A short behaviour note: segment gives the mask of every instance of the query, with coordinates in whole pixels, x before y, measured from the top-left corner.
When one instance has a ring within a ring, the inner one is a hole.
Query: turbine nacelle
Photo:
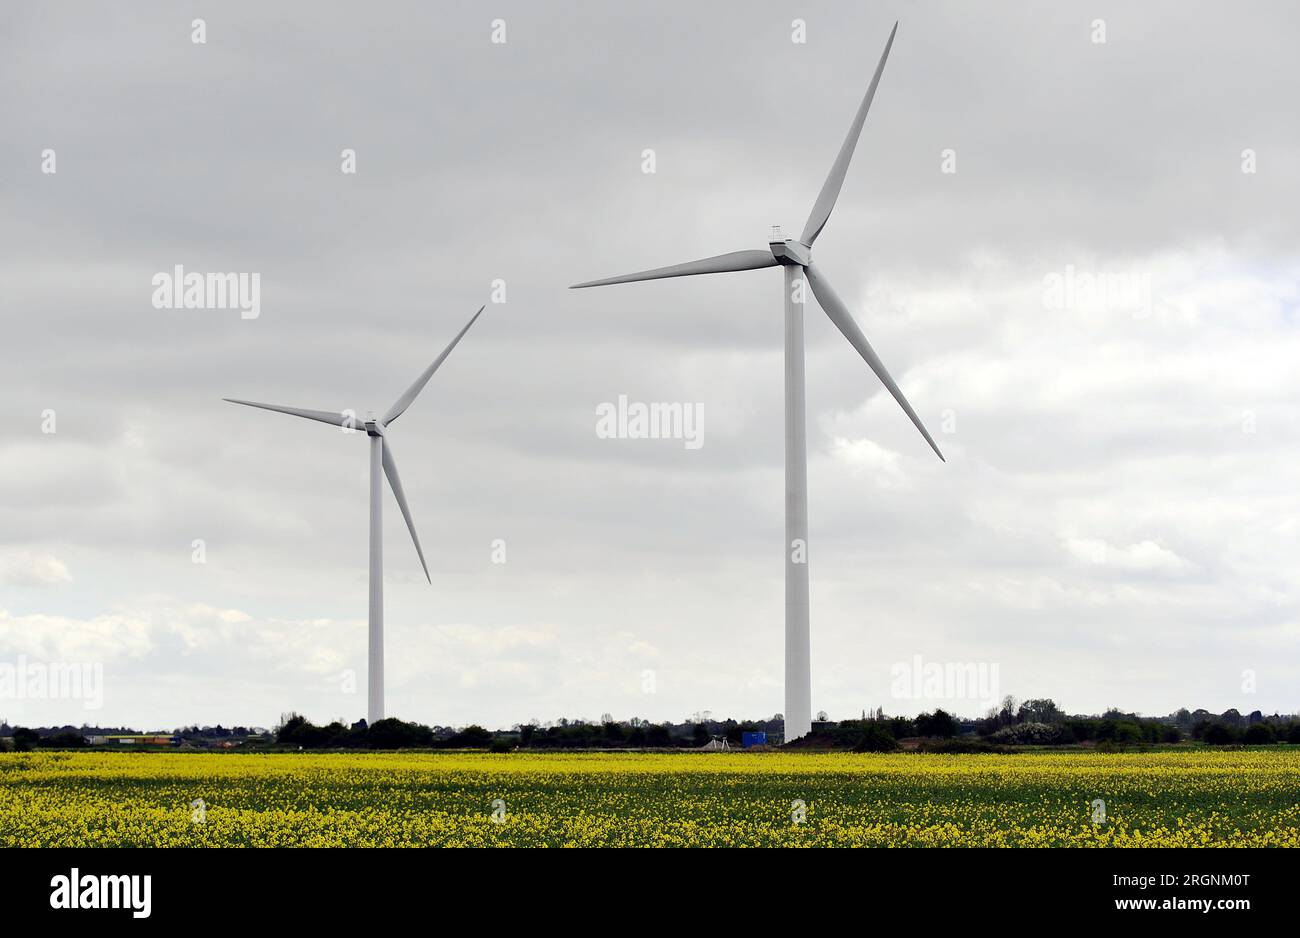
[[[789,239],[780,239],[780,227],[774,228],[773,239],[769,243],[769,248],[773,256],[779,264],[789,266],[808,266],[811,262],[811,246],[801,241]]]

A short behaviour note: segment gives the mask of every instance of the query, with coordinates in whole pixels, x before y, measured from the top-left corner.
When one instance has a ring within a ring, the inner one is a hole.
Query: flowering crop
[[[1125,754],[1070,752],[993,755],[751,753],[611,754],[478,753],[390,754],[37,753],[0,755],[0,846],[1257,846],[1300,846],[1300,749],[1244,751],[1171,751]]]

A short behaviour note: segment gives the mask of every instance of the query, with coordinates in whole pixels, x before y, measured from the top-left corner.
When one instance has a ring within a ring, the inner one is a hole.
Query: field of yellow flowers
[[[41,753],[0,755],[0,846],[1216,846],[1249,845],[1300,846],[1300,750],[1110,753],[1081,752],[981,755],[754,753],[607,754],[370,754]]]

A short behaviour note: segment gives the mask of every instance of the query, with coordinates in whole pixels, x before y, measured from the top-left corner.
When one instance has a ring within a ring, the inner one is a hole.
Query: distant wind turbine
[[[368,723],[372,725],[384,717],[383,567],[382,560],[382,513],[380,471],[386,476],[406,523],[427,579],[431,582],[420,543],[404,493],[386,430],[413,402],[439,367],[486,308],[481,307],[445,349],[379,420],[370,415],[362,424],[370,440],[369,533]],[[334,412],[313,410],[233,399],[223,399],[229,402],[287,414],[356,430],[357,420],[353,412]]]
[[[825,226],[839,194],[896,33],[895,23],[869,86],[798,241],[782,240],[779,229],[775,227],[768,251],[747,250],[575,285],[574,289],[640,281],[783,266],[785,270],[785,468],[786,490],[785,632],[785,737],[788,742],[811,732],[811,694],[807,541],[807,509],[803,301],[806,281],[825,313],[871,368],[942,461],[940,450],[821,270],[812,261],[812,245]]]

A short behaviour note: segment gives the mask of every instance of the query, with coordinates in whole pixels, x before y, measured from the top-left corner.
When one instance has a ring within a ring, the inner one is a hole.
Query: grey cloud
[[[913,656],[1000,662],[1006,692],[1055,694],[1069,709],[1203,705],[1293,709],[1294,666],[1276,651],[1295,639],[1297,584],[1293,570],[1297,241],[1296,11],[1278,2],[1225,13],[1213,4],[814,5],[661,3],[649,8],[550,2],[446,5],[227,4],[208,12],[208,45],[189,43],[190,12],[159,5],[15,7],[0,14],[0,179],[6,421],[0,431],[0,552],[58,558],[71,580],[0,586],[6,619],[138,646],[104,717],[149,724],[215,720],[264,724],[291,707],[321,718],[361,713],[326,674],[364,656],[365,452],[335,430],[221,404],[228,395],[322,408],[386,408],[503,277],[510,301],[492,306],[394,431],[405,485],[434,576],[427,586],[390,502],[386,535],[393,711],[426,721],[503,723],[562,715],[768,714],[780,708],[781,315],[775,271],[570,292],[571,282],[763,244],[771,224],[801,228],[896,12],[901,32],[835,215],[816,249],[823,265],[927,424],[956,415],[940,466],[831,324],[808,310],[814,706],[847,716],[867,706],[917,709],[889,697],[889,665]],[[152,308],[149,277],[172,266],[262,273],[262,316]],[[596,439],[595,406],[617,398],[704,402],[707,444]],[[1043,277],[1066,268],[1150,273],[1156,313],[1045,308]],[[25,649],[20,629],[0,631],[0,658]],[[1074,548],[1100,542],[1116,562],[1089,563]],[[1185,564],[1142,566],[1148,542]],[[53,705],[7,716],[45,723],[63,712]],[[1260,694],[1240,695],[1241,669],[1259,669]],[[809,20],[808,46],[788,41],[793,16]],[[487,42],[494,16],[508,20],[508,44]],[[58,150],[58,175],[38,172],[42,148]],[[339,173],[342,148],[356,148],[359,173]],[[1259,173],[1240,173],[1240,151],[1257,150]],[[1088,24],[1106,18],[1108,43],[1091,44]],[[945,147],[957,150],[958,173],[938,172]],[[39,432],[44,408],[58,412],[58,434]],[[658,173],[639,172],[645,147],[656,149]],[[192,539],[206,540],[207,564],[191,564]],[[490,563],[495,538],[506,540],[509,563]],[[657,693],[640,691],[644,668],[657,671]]]

